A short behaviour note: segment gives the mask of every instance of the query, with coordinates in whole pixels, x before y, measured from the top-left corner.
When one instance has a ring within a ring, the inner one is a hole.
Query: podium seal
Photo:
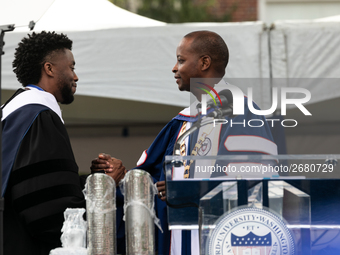
[[[294,255],[294,244],[293,237],[283,221],[276,215],[265,210],[254,208],[243,208],[222,216],[216,221],[216,226],[210,235],[207,243],[208,247],[207,248],[208,254],[233,255]]]

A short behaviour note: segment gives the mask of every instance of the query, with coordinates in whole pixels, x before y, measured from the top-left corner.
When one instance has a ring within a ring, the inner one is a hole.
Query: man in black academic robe
[[[42,32],[38,34],[34,33],[27,38],[23,39],[16,50],[13,66],[18,79],[25,89],[19,89],[2,107],[3,112],[2,125],[3,130],[2,163],[3,170],[2,195],[5,199],[4,220],[4,254],[25,255],[48,255],[50,250],[61,246],[60,240],[61,230],[64,219],[63,213],[68,208],[85,208],[85,201],[83,192],[86,177],[79,176],[77,166],[58,103],[70,104],[76,89],[78,78],[74,71],[75,61],[71,51],[72,41],[62,34]],[[125,170],[120,161],[111,161],[111,175],[117,182],[124,176]]]

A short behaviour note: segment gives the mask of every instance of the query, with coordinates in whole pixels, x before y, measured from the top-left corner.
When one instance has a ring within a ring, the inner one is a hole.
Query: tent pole
[[[5,32],[12,31],[14,30],[14,25],[7,25],[3,26],[0,26],[0,106],[1,104],[1,81],[2,77],[1,62],[2,55],[4,54],[3,50],[4,42],[4,38]],[[3,219],[4,203],[4,199],[1,193],[0,198],[0,255],[4,254],[3,253]],[[2,127],[0,127],[0,178],[0,192],[2,192]],[[2,109],[0,112],[0,118],[2,118]]]

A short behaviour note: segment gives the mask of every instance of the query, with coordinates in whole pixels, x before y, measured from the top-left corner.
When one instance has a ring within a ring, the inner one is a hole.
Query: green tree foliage
[[[130,10],[129,6],[129,2],[126,0],[109,0],[110,2],[117,6],[127,10]]]
[[[234,6],[229,10],[225,13],[221,15],[216,15],[214,9],[215,11],[217,7],[217,0],[193,1],[195,0],[141,0],[137,13],[143,16],[169,23],[197,22],[226,22],[231,20],[231,16],[232,12],[237,8]],[[128,2],[123,0],[109,0],[116,5],[129,10]]]

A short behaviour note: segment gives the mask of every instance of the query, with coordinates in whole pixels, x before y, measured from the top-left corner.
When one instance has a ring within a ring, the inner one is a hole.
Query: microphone
[[[234,117],[233,114],[233,108],[231,107],[229,107],[225,109],[221,108],[223,109],[220,108],[213,111],[206,115],[208,117],[214,117],[212,118],[220,119],[227,116],[232,118]]]
[[[207,117],[220,118],[227,116],[231,117],[233,114],[233,99],[231,91],[227,89],[223,90],[219,93],[219,94],[222,104],[220,102],[217,97],[215,98],[217,102],[218,100],[217,107],[216,107],[214,102],[213,100],[209,100],[207,103],[207,105],[212,107],[216,109],[208,114],[207,113]]]
[[[206,104],[207,104],[207,107],[215,108],[218,107],[220,108],[224,106],[225,105],[232,103],[233,101],[232,92],[231,94],[230,90],[224,89],[226,90],[222,90],[218,95],[220,96],[221,102],[220,101],[216,95],[215,100],[212,99],[208,100]],[[217,105],[215,105],[215,102],[216,100]],[[221,104],[222,101],[222,106]]]

